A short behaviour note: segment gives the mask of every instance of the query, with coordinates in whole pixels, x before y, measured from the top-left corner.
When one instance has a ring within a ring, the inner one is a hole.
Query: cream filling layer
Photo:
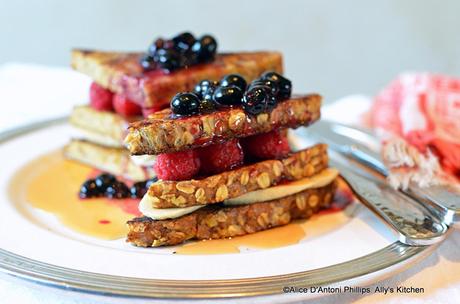
[[[273,200],[298,193],[307,190],[325,186],[330,183],[339,175],[339,171],[334,168],[328,168],[313,176],[264,189],[253,191],[232,199],[225,200],[223,203],[228,206],[243,205]],[[139,210],[142,214],[155,220],[172,219],[191,213],[205,206],[206,205],[202,205],[180,208],[173,208],[159,209],[153,207],[153,201],[152,197],[146,194],[139,203]]]

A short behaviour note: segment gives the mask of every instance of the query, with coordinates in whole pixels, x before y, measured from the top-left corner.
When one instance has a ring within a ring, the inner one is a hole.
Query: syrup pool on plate
[[[93,173],[94,169],[69,160],[64,159],[61,151],[56,151],[33,160],[18,171],[11,180],[9,192],[12,201],[19,205],[26,202],[34,207],[51,213],[58,217],[62,224],[80,233],[103,239],[111,240],[125,237],[127,232],[126,221],[140,215],[137,209],[138,201],[133,199],[111,200],[106,198],[84,199],[78,198],[78,192],[83,182]]]
[[[125,239],[127,231],[126,221],[141,215],[138,210],[139,199],[109,199],[105,198],[79,199],[78,194],[81,185],[90,176],[94,176],[94,169],[76,162],[64,159],[61,150],[50,153],[33,160],[20,169],[12,178],[9,189],[9,194],[12,201],[18,206],[25,203],[33,207],[54,214],[67,227],[82,234],[105,240]],[[336,229],[348,222],[350,218],[345,212],[340,212],[353,200],[348,190],[342,182],[332,207],[313,216],[308,220],[300,220],[287,225],[248,235],[229,239],[198,241],[192,241],[173,248],[175,254],[208,254],[239,253],[241,248],[254,248],[261,249],[276,248],[295,244],[301,241],[327,233]]]

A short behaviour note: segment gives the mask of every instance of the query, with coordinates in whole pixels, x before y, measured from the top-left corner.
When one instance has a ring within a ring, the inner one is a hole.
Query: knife
[[[364,177],[344,163],[343,156],[335,155],[330,160],[330,165],[338,169],[342,177],[358,199],[372,211],[381,218],[398,234],[399,241],[405,244],[414,246],[429,245],[442,241],[445,238],[448,227],[436,213],[432,213],[430,209],[409,197],[402,194],[394,189],[386,183],[369,176]]]
[[[321,121],[308,128],[308,134],[311,135],[328,144],[330,148],[352,159],[353,159],[384,176],[388,176],[388,171],[385,166],[378,151],[380,145],[378,140],[370,133],[364,130],[326,121]],[[449,225],[460,221],[460,195],[452,187],[446,186],[440,186],[420,187],[412,182],[408,189],[402,191],[410,196],[427,204],[441,216],[444,223]]]

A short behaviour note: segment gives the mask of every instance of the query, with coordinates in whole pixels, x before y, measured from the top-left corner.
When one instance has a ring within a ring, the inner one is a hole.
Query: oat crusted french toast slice
[[[116,113],[105,111],[99,111],[87,105],[74,106],[69,119],[70,124],[80,132],[82,137],[101,145],[120,148],[124,147],[124,139],[127,133],[127,128],[131,122],[141,119],[142,118],[137,116],[125,117]]]
[[[152,184],[144,198],[155,208],[178,208],[219,203],[227,199],[238,197],[249,192],[268,188],[277,184],[281,181],[293,181],[308,177],[312,177],[328,167],[328,162],[327,145],[323,144],[322,143],[294,153],[280,160],[275,159],[262,161],[218,174],[199,179],[195,179],[184,181],[172,181],[160,180]]]
[[[294,96],[287,100],[278,103],[276,107],[269,113],[261,113],[255,116],[247,114],[240,108],[230,108],[206,114],[186,117],[178,119],[172,119],[170,109],[163,110],[152,115],[147,119],[130,124],[125,142],[131,153],[135,155],[148,154],[153,155],[180,151],[191,149],[225,141],[235,138],[239,138],[284,128],[295,128],[301,126],[308,126],[320,118],[321,96],[316,94]]]
[[[84,164],[115,175],[124,177],[132,181],[143,181],[151,178],[157,176],[151,167],[143,167],[135,163],[126,149],[103,146],[89,141],[73,139],[64,147],[63,151],[65,158],[79,162]]]
[[[334,180],[329,184],[319,188],[308,189],[302,192],[274,200],[246,205],[227,207],[220,205],[210,205],[197,211],[179,218],[166,220],[154,220],[148,217],[136,218],[128,222],[128,231],[127,241],[137,246],[146,247],[153,247],[175,245],[191,239],[215,239],[245,235],[287,224],[293,220],[307,218],[324,208],[330,207],[338,183]]]
[[[258,52],[246,52],[222,54],[217,54],[215,60],[210,63],[196,65],[168,73],[158,70],[145,73],[139,63],[142,53],[105,52],[92,50],[74,49],[71,55],[71,65],[74,69],[87,75],[100,85],[114,92],[124,94],[131,100],[146,108],[154,107],[158,109],[166,107],[173,96],[178,92],[191,91],[195,85],[203,79],[218,80],[225,75],[234,73],[239,74],[249,81],[258,77],[264,72],[268,70],[282,73],[282,55],[277,52],[262,51]]]

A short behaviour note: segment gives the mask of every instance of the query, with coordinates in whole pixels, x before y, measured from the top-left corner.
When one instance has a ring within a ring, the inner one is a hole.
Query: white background
[[[360,92],[373,95],[400,72],[406,69],[441,72],[460,76],[460,17],[460,1],[454,0],[410,0],[355,1],[234,0],[230,1],[202,0],[194,1],[144,0],[140,1],[92,0],[67,1],[57,0],[0,0],[0,63],[14,61],[67,66],[69,59],[69,50],[73,47],[128,50],[144,50],[153,39],[159,35],[169,37],[183,30],[190,30],[199,35],[208,32],[215,34],[219,41],[221,50],[277,49],[284,53],[287,75],[295,80],[297,91],[320,91],[328,102],[351,93]]]

